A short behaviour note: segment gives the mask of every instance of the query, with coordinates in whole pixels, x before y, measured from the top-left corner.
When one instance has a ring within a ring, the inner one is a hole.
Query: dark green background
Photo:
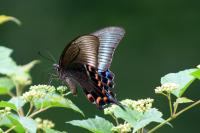
[[[115,81],[116,83],[115,89],[118,99],[122,99],[129,98],[134,99],[150,97],[156,98],[155,106],[164,112],[164,114],[168,113],[167,101],[162,97],[154,94],[154,88],[159,85],[160,77],[170,72],[174,72],[193,67],[200,64],[199,56],[200,42],[200,14],[199,1],[191,0],[156,0],[152,1],[146,0],[129,0],[125,1],[111,0],[101,0],[101,1],[87,0],[81,1],[69,0],[0,0],[0,14],[4,14],[14,16],[18,18],[22,21],[22,25],[19,27],[10,22],[0,26],[0,44],[8,47],[14,49],[13,58],[20,64],[24,64],[34,59],[38,59],[43,60],[41,64],[34,68],[32,72],[34,84],[43,83],[48,83],[48,75],[53,64],[38,56],[38,51],[44,52],[49,51],[58,59],[63,49],[68,42],[77,36],[92,32],[106,26],[122,26],[126,31],[125,37],[119,46],[115,53],[111,69],[116,75]],[[182,116],[173,121],[174,128],[173,129],[168,126],[163,127],[157,132],[166,133],[178,133],[199,132],[200,110],[197,106],[196,108],[187,112]],[[72,133],[87,133],[88,131],[63,123],[73,119],[83,119],[80,115],[69,110],[59,109],[53,109],[42,114],[42,118],[47,118],[52,119],[56,124],[56,128],[62,130],[66,130]],[[78,97],[71,97],[72,101],[78,105],[85,113],[87,117],[94,117],[95,115],[104,116],[102,111],[97,110],[95,106],[89,103],[81,91],[79,91]],[[191,86],[191,90],[187,91],[185,95],[195,100],[199,98],[200,83],[196,82]]]

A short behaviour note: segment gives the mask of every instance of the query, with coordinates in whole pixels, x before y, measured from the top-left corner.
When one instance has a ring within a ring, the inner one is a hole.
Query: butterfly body
[[[55,66],[61,80],[63,80],[70,89],[75,96],[77,93],[77,84],[82,88],[86,96],[89,101],[96,104],[98,108],[102,108],[105,105],[112,103],[118,104],[114,94],[112,93],[112,89],[114,85],[113,78],[114,80],[114,75],[109,69],[114,51],[124,34],[124,29],[117,27],[108,27],[88,35],[81,36],[77,38],[68,44],[64,50],[60,58],[59,64]]]

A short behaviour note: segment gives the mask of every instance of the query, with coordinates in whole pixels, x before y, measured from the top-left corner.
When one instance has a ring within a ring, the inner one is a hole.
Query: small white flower
[[[200,69],[200,64],[196,67]]]
[[[45,92],[37,90],[32,89],[32,90],[29,91],[24,93],[23,96],[22,96],[25,101],[30,102],[34,101],[36,99],[44,98],[46,94]]]
[[[161,86],[156,87],[155,92],[156,93],[170,93],[177,89],[179,86],[178,84],[174,83],[166,83]]]
[[[113,105],[115,104],[111,105],[111,106],[104,109],[104,114],[107,115],[112,115],[113,114],[115,109],[116,109],[117,105]]]
[[[35,120],[37,123],[37,127],[41,129],[49,128],[53,128],[55,125],[52,121],[48,120],[43,120],[40,118],[36,118]]]
[[[5,107],[5,111],[10,112],[11,110],[11,108],[9,107]]]
[[[154,100],[155,99],[148,98],[146,99],[140,99],[136,101],[137,100],[126,99],[121,101],[122,104],[128,106],[130,108],[139,112],[145,112],[149,110],[152,106],[152,104]]]
[[[0,110],[0,118],[4,117],[5,116],[10,114],[11,112],[11,108],[9,107],[5,107],[5,108]]]
[[[30,90],[36,90],[40,91],[53,92],[56,90],[54,86],[46,85],[34,85],[30,87]]]
[[[131,124],[127,123],[123,124],[121,124],[117,126],[112,128],[111,130],[115,132],[126,133],[131,132],[132,126]]]
[[[65,91],[66,93],[67,87],[66,86],[59,86],[57,89],[57,91],[61,93],[62,95]]]

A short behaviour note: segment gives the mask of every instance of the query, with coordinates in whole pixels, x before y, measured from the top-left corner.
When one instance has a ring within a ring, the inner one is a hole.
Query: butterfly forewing
[[[97,58],[98,52],[99,42],[98,38],[92,35],[86,35],[84,36],[78,37],[78,38],[71,42],[71,44],[68,44],[70,45],[66,47],[61,56],[59,65],[63,68],[67,68],[70,64],[77,63],[79,63],[94,66],[92,67],[97,67]]]

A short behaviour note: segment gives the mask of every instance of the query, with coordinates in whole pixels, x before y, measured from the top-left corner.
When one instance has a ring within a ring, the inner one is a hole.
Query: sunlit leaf
[[[192,72],[192,75],[200,80],[200,69],[195,70],[197,71]]]
[[[37,61],[33,61],[26,65],[22,66],[20,66],[16,65],[16,64],[10,56],[12,52],[12,50],[8,48],[1,46],[0,47],[0,74],[3,74],[9,76],[12,80],[16,86],[23,86],[30,85],[32,81],[29,72],[32,67],[36,64],[39,62]]]
[[[131,109],[127,107],[123,107],[125,108],[123,109],[120,107],[116,107],[114,111],[114,115],[118,118],[124,119],[126,121],[133,125],[141,118],[142,118],[143,114],[142,112],[139,112]]]
[[[158,109],[153,108],[151,109],[143,114],[143,115],[133,126],[134,128],[133,133],[134,133],[138,130],[146,126],[152,122],[154,122],[161,123],[165,121],[162,117],[162,113],[157,110]]]
[[[30,133],[36,133],[37,128],[37,124],[33,119],[26,117],[20,117],[19,120],[20,122],[26,130]]]
[[[26,104],[25,100],[22,99],[22,97],[14,97],[8,101],[10,102],[8,103],[11,103],[15,105],[17,109],[19,109],[24,106],[25,102]]]
[[[144,127],[152,122],[156,122],[160,123],[165,121],[162,117],[162,113],[157,110],[158,109],[152,108],[146,112],[142,113],[144,112],[139,112],[135,110],[133,110],[127,107],[123,107],[125,108],[123,109],[119,107],[116,107],[114,111],[114,115],[118,118],[120,118],[131,124],[132,124],[133,128],[134,128],[133,132],[135,132],[140,129]]]
[[[84,115],[82,111],[70,100],[63,97],[57,94],[48,94],[44,97],[46,98],[42,98],[34,101],[34,104],[36,108],[41,109],[39,108],[54,107],[58,107],[69,108],[82,114],[83,115]]]
[[[179,97],[181,98],[177,98],[175,103],[189,103],[194,102],[194,101],[185,97]]]
[[[10,56],[13,51],[10,49],[3,46],[0,46],[0,65],[1,63],[0,68],[0,73],[2,74],[9,75],[15,73],[16,69],[17,71],[17,66],[16,64]]]
[[[0,101],[0,107],[9,107],[14,110],[17,111],[17,110],[16,106],[12,103],[5,101]]]
[[[25,131],[24,127],[22,125],[19,121],[19,119],[16,115],[12,114],[8,114],[10,115],[5,116],[1,119],[0,120],[0,126],[4,126],[10,128],[14,126],[16,126],[13,130],[18,133],[24,133]]]
[[[0,94],[6,94],[10,92],[14,87],[14,85],[12,81],[12,80],[6,77],[1,77],[0,80]]]
[[[1,15],[0,16],[0,24],[2,24],[9,21],[12,21],[19,25],[22,23],[16,18],[11,16]]]
[[[73,120],[65,123],[69,123],[75,126],[78,126],[86,129],[94,133],[112,133],[111,129],[115,126],[110,122],[106,120],[103,118],[97,116],[94,118],[90,118],[86,120]]]
[[[168,83],[175,83],[179,85],[178,89],[177,89],[171,93],[178,97],[181,97],[183,94],[194,80],[195,80],[195,77],[194,77],[190,74],[198,69],[189,69],[187,70],[181,71],[177,73],[172,73],[168,74],[161,78],[161,84]]]

